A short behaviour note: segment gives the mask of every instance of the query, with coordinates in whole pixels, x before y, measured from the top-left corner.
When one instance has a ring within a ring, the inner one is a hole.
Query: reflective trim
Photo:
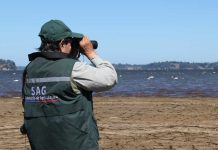
[[[47,77],[43,78],[31,78],[26,80],[26,83],[37,83],[52,82],[57,82],[66,81],[70,81],[70,77]]]

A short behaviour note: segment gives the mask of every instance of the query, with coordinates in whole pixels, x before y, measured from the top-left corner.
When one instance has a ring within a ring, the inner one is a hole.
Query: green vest
[[[71,80],[73,66],[77,60],[66,58],[55,60],[51,60],[41,57],[36,57],[26,68],[26,74],[23,88],[24,102],[23,101],[24,109],[25,126],[32,150],[98,150],[98,140],[99,136],[97,127],[92,108],[92,93],[81,89],[77,89],[77,92],[72,89]]]

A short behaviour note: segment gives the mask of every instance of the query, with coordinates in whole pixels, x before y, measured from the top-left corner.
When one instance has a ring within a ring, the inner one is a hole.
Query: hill
[[[140,65],[124,64],[113,64],[116,69],[121,70],[218,70],[218,62],[210,63],[197,63],[183,62],[171,61],[168,61],[164,62],[157,62],[144,65]]]
[[[16,70],[16,65],[14,61],[10,60],[8,60],[0,59],[0,70],[8,70],[6,71],[11,70]]]
[[[142,65],[128,64],[113,64],[116,69],[119,70],[218,70],[218,62],[210,63],[196,63],[184,62],[170,61],[166,61],[164,62],[156,62]],[[15,62],[11,60],[8,60],[0,59],[0,70],[23,70],[24,68],[24,66],[16,66]]]

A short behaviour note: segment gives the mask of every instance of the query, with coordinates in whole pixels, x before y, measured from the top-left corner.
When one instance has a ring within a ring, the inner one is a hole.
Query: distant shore
[[[168,149],[183,149],[187,150],[202,149],[213,150],[218,149],[218,98],[204,97],[188,97],[184,98],[156,97],[121,97],[118,96],[114,97],[94,97],[94,111],[97,120],[101,138],[99,142],[100,144],[101,150],[118,150],[122,149],[129,150],[135,150]],[[29,148],[27,138],[19,133],[19,128],[23,121],[23,110],[21,104],[21,97],[11,98],[4,98],[0,97],[0,150],[7,149],[12,149],[21,150]]]

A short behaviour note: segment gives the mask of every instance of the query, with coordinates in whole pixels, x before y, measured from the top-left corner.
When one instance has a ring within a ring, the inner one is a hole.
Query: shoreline
[[[132,150],[171,149],[184,149],[188,150],[201,149],[213,150],[218,148],[218,98],[202,97],[175,98],[169,97],[123,97],[118,96],[114,97],[94,97],[94,111],[98,125],[100,136],[101,138],[99,142],[101,150],[120,150],[118,149]],[[20,134],[19,129],[23,121],[23,112],[21,98],[0,98],[0,149],[12,149],[21,150],[29,147],[28,142],[25,143],[25,136]]]

